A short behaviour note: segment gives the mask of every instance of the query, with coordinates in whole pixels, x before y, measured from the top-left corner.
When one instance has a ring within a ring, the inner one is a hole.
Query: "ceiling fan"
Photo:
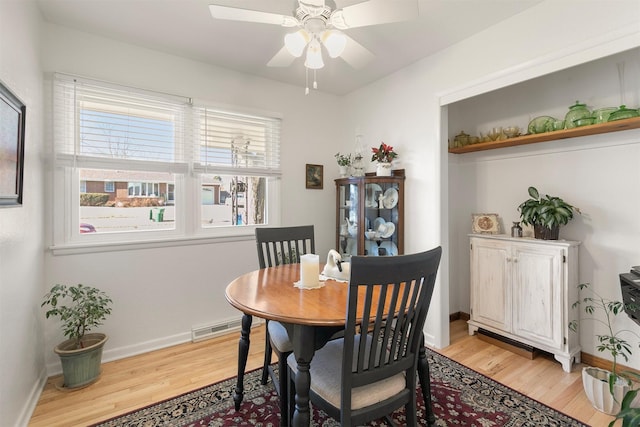
[[[298,57],[302,56],[306,49],[305,65],[307,69],[317,70],[324,66],[322,51],[323,46],[331,58],[339,57],[355,68],[361,68],[374,57],[373,53],[342,31],[353,28],[408,20],[418,16],[417,0],[376,0],[362,1],[339,9],[333,0],[296,0],[292,16],[239,8],[216,5],[209,5],[211,15],[217,19],[251,22],[278,25],[289,28],[299,28],[285,36],[283,48],[266,64],[272,67],[287,67]]]

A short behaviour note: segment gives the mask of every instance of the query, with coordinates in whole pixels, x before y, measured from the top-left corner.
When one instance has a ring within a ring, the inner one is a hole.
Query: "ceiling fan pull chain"
[[[305,95],[308,95],[309,93],[308,75],[308,71],[309,69],[305,67],[305,74],[306,84],[305,91]]]
[[[318,88],[317,82],[316,77],[317,77],[316,72],[318,71],[314,69],[314,75],[313,88],[316,89]]]

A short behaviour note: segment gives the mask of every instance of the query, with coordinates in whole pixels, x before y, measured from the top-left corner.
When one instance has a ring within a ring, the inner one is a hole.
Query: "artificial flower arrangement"
[[[377,148],[372,146],[372,153],[371,162],[387,163],[391,163],[394,159],[398,157],[397,153],[393,151],[393,147],[382,142],[381,141],[381,145]]]
[[[351,154],[342,154],[339,152],[335,154],[335,157],[339,166],[347,166],[351,165],[352,161]]]

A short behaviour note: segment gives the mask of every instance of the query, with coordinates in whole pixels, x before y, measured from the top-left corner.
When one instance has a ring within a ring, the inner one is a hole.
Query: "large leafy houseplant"
[[[50,307],[45,313],[46,317],[59,317],[62,322],[62,328],[64,336],[74,341],[76,349],[83,348],[85,344],[83,340],[88,332],[101,324],[111,312],[110,305],[113,301],[103,292],[96,288],[80,284],[71,286],[55,284],[45,298],[41,305]]]
[[[574,217],[574,212],[581,213],[578,208],[566,202],[559,197],[546,195],[542,198],[536,188],[532,186],[527,189],[530,198],[521,203],[518,208],[521,214],[521,222],[526,225],[531,225],[534,227],[535,237],[550,240],[557,240],[559,227],[568,223]]]
[[[49,309],[45,312],[46,318],[53,317],[58,317],[62,323],[62,331],[67,340],[57,345],[54,350],[61,360],[64,381],[63,388],[74,389],[86,386],[96,381],[99,377],[103,348],[108,336],[101,333],[88,333],[94,328],[101,325],[111,311],[112,300],[102,291],[97,288],[80,284],[71,286],[55,284],[45,296],[41,306]]]
[[[630,389],[633,385],[632,379],[637,379],[638,375],[628,371],[618,372],[618,358],[623,358],[627,363],[632,353],[633,345],[624,338],[622,334],[630,334],[640,338],[638,334],[630,330],[614,330],[614,319],[626,310],[634,311],[639,307],[634,304],[626,304],[620,301],[612,300],[603,297],[595,291],[589,283],[577,285],[581,294],[588,291],[589,295],[585,296],[573,303],[572,308],[583,306],[584,310],[591,317],[584,320],[591,320],[605,326],[605,333],[595,335],[599,344],[595,348],[600,352],[608,352],[612,360],[612,368],[606,377],[609,392],[618,406],[622,402],[627,402],[626,413],[632,412],[637,416],[639,408],[629,408],[638,391]],[[570,331],[578,332],[578,320],[572,320],[569,324]],[[623,386],[625,398],[618,398],[616,388]],[[602,410],[597,404],[591,401],[597,409]],[[588,370],[597,368],[584,368]],[[631,390],[635,392],[630,394]],[[626,408],[622,407],[621,411]],[[631,424],[636,426],[639,424]]]

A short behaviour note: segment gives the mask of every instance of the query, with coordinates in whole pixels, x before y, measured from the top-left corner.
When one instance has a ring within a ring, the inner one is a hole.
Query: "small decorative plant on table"
[[[352,163],[352,159],[351,154],[342,154],[339,152],[335,154],[335,157],[340,169],[340,175],[341,177],[345,177],[349,175],[349,167],[350,167]]]
[[[627,362],[632,354],[632,345],[621,336],[624,332],[640,338],[638,334],[630,330],[621,330],[615,331],[613,324],[617,315],[623,313],[625,309],[637,309],[635,305],[607,299],[598,294],[589,283],[578,285],[581,294],[588,290],[592,296],[586,296],[575,302],[571,307],[574,308],[584,304],[584,311],[592,316],[591,320],[604,325],[606,329],[605,333],[596,335],[599,345],[595,348],[600,352],[608,352],[612,359],[612,370],[608,371],[593,367],[584,367],[582,374],[584,390],[592,404],[596,409],[611,415],[618,413],[621,409],[621,402],[626,402],[626,410],[635,410],[629,407],[634,400],[638,391],[633,389],[634,385],[632,379],[639,379],[639,375],[632,372],[619,372],[617,363],[620,356]],[[573,320],[568,324],[571,331],[578,332],[578,320]],[[597,316],[599,314],[604,315],[604,320]],[[635,407],[636,414],[640,411]]]
[[[525,201],[519,205],[518,209],[521,213],[521,222],[526,225],[532,225],[534,228],[534,235],[536,239],[553,240],[557,240],[559,236],[559,230],[560,226],[565,225],[573,218],[574,212],[581,213],[579,208],[575,207],[558,197],[546,195],[542,198],[535,187],[528,187],[528,193],[531,198]]]
[[[394,151],[392,146],[388,145],[383,142],[382,141],[379,147],[372,147],[372,154],[371,161],[377,163],[376,175],[381,176],[391,176],[391,167],[393,160],[397,158],[398,154]]]
[[[45,297],[41,307],[49,307],[45,314],[46,318],[57,317],[61,320],[63,333],[67,340],[56,346],[54,350],[59,356],[62,364],[64,381],[63,388],[73,389],[86,386],[97,380],[99,376],[103,346],[107,339],[107,335],[100,333],[88,333],[94,328],[101,325],[111,311],[110,305],[113,301],[103,292],[96,288],[80,284],[73,286],[56,284]]]

